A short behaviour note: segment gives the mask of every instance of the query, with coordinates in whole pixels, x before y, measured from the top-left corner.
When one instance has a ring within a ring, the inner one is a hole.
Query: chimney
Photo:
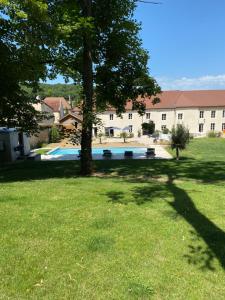
[[[72,109],[73,107],[72,106],[72,102],[70,94],[69,96],[69,103],[71,107]]]

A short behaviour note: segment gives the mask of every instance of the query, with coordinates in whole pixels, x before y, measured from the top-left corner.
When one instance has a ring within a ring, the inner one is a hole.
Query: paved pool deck
[[[124,154],[112,154],[111,158],[107,158],[100,154],[93,154],[93,160],[120,160],[127,159],[125,160],[134,159],[172,159],[172,157],[166,150],[163,146],[159,145],[146,145],[146,151],[148,146],[149,147],[155,148],[155,154],[157,154],[153,157],[146,157],[145,153],[139,154],[134,153],[133,157],[131,158],[124,158]],[[53,155],[50,154],[46,155],[41,155],[41,159],[43,160],[50,161],[72,160],[79,160],[79,159],[78,155],[73,154],[67,155]],[[129,147],[127,147],[127,150],[129,150]]]

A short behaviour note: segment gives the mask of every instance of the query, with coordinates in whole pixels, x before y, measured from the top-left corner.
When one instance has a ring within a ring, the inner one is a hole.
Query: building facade
[[[33,149],[34,148],[39,147],[43,144],[45,143],[49,143],[49,136],[52,125],[53,126],[55,119],[53,110],[48,104],[43,101],[41,101],[38,103],[33,105],[36,110],[40,112],[45,114],[46,117],[39,121],[39,130],[35,135],[31,135],[29,139],[31,148]]]
[[[118,137],[122,131],[127,131],[128,133],[132,133],[136,136],[142,134],[142,124],[151,121],[153,121],[155,125],[155,130],[162,131],[167,128],[169,130],[178,124],[184,124],[194,136],[205,135],[210,131],[216,131],[221,132],[225,130],[225,90],[209,91],[166,91],[159,95],[160,103],[153,105],[151,98],[140,99],[145,102],[146,110],[144,115],[140,116],[137,111],[132,110],[132,103],[128,101],[126,108],[126,112],[120,117],[117,116],[114,108],[101,113],[97,116],[102,120],[103,127],[100,129],[105,135]]]

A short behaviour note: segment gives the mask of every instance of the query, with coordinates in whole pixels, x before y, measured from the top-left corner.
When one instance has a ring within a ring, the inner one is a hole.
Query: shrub
[[[134,137],[134,133],[129,133],[129,136],[127,137],[132,138]]]
[[[213,131],[209,131],[207,135],[209,138],[214,138],[222,136],[221,135],[221,133],[219,132]]]
[[[55,126],[54,125],[51,129],[50,134],[50,141],[51,143],[55,143],[59,141],[60,139],[60,134],[58,128]]]
[[[155,123],[153,121],[149,121],[149,123],[143,123],[142,126],[143,134],[146,135],[152,135],[154,133],[155,129]]]
[[[160,134],[159,130],[156,130],[152,135],[153,138],[158,139],[159,138],[159,134]]]
[[[48,144],[44,142],[40,141],[39,141],[36,146],[38,148],[43,148],[47,146]]]
[[[164,128],[162,132],[164,134],[168,134],[169,133],[169,129],[168,128]]]

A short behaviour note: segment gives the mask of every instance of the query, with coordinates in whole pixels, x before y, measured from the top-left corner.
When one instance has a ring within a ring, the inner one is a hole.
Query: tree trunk
[[[82,175],[90,175],[92,172],[92,136],[93,114],[93,70],[92,51],[91,34],[85,29],[83,36],[83,88],[84,92],[83,107],[83,119],[81,141],[81,171],[80,169]],[[92,0],[82,0],[83,17],[92,17]]]
[[[179,149],[180,148],[176,147],[176,160],[179,160]]]

